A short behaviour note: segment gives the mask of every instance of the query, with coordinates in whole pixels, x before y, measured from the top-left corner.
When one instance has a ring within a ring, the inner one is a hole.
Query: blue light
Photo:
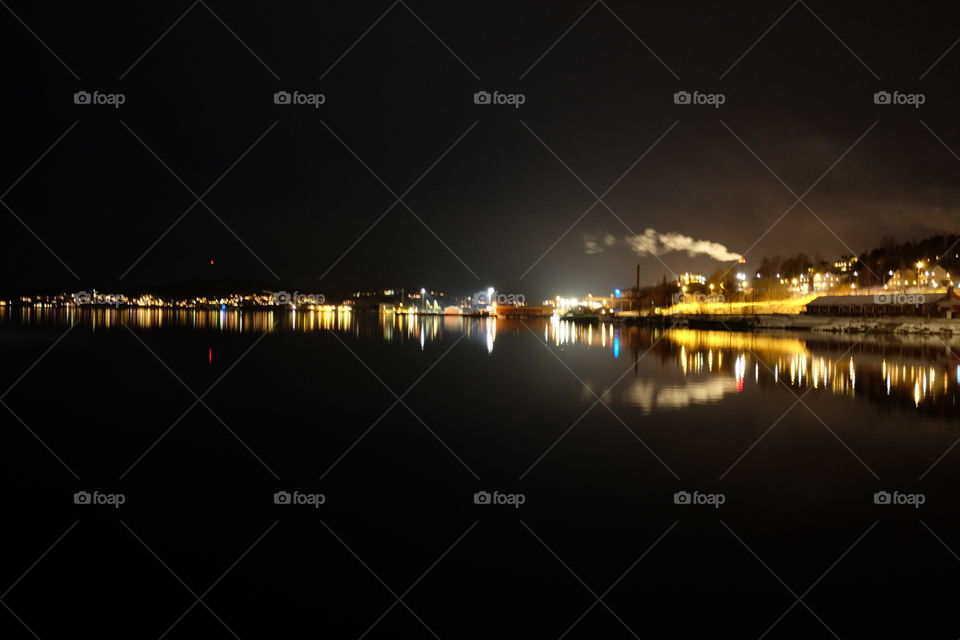
[[[613,354],[615,358],[619,358],[620,352],[620,342],[619,335],[615,334],[613,342]]]
[[[616,298],[620,298],[621,296],[621,290],[620,288],[616,288],[614,291],[614,294]]]

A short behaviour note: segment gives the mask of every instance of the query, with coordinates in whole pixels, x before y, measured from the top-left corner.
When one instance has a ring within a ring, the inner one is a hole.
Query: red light
[[[212,348],[209,348],[208,353],[208,364],[212,364],[213,360],[213,357]]]
[[[209,263],[210,265],[214,265],[215,263],[213,259],[211,259]]]

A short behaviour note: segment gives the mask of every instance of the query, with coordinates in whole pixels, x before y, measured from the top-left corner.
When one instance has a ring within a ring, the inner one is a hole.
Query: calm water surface
[[[193,600],[144,547],[141,562],[111,561],[117,546],[139,545],[121,523],[149,533],[151,546],[194,590],[205,591],[271,523],[279,523],[210,595],[240,637],[290,634],[321,617],[325,628],[357,638],[396,600],[379,580],[400,594],[416,583],[405,601],[441,637],[504,636],[572,637],[677,637],[718,629],[754,637],[824,637],[859,637],[868,633],[958,630],[949,612],[960,570],[956,488],[960,465],[960,341],[930,337],[725,332],[577,324],[557,321],[254,312],[0,310],[0,354],[4,387],[2,423],[13,536],[38,555],[73,521],[81,520],[62,547],[8,597],[44,638],[57,627],[42,616],[47,598],[79,616],[104,599],[161,634]],[[128,503],[114,512],[73,506],[69,496],[81,488],[124,492]],[[370,634],[431,634],[399,604]],[[123,584],[169,580],[172,601],[159,612]],[[276,506],[271,497],[278,490],[322,492],[327,502],[319,509]],[[473,504],[476,491],[524,494],[522,507]],[[875,492],[923,495],[922,506],[875,504]],[[675,504],[676,492],[723,495],[722,506]],[[418,583],[418,578],[468,529],[467,535]],[[8,557],[5,566],[14,580],[22,563]],[[604,602],[579,619],[612,584]],[[94,589],[82,588],[90,574],[99,576]],[[804,602],[781,616],[813,584]]]
[[[347,313],[135,310],[72,310],[0,309],[0,319],[7,338],[13,340],[19,331],[75,326],[87,334],[128,327],[140,331],[195,331],[212,343],[224,334],[301,333],[305,345],[311,335],[334,331],[345,339],[405,351],[418,344],[421,351],[445,349],[462,339],[474,355],[478,344],[485,347],[487,356],[510,357],[518,336],[541,345],[561,358],[590,367],[605,361],[612,372],[633,364],[618,393],[611,391],[605,402],[633,405],[649,413],[720,402],[733,393],[769,393],[785,390],[819,392],[880,405],[913,408],[917,414],[954,418],[960,381],[960,337],[891,335],[875,336],[801,332],[774,332],[758,333],[629,327],[610,323],[586,324],[554,320],[481,319],[435,316],[414,317]],[[520,358],[514,363],[516,374],[535,374],[538,368]],[[213,354],[208,352],[207,364],[213,364]]]

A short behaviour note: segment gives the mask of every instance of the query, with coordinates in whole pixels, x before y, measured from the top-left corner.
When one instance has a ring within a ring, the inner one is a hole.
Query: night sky
[[[903,240],[957,230],[960,154],[958,23],[952,3],[757,2],[753,3],[501,2],[226,3],[66,3],[62,6],[7,0],[0,12],[0,39],[5,45],[3,133],[0,288],[103,289],[231,277],[281,288],[326,292],[387,286],[427,286],[465,295],[489,285],[535,298],[556,294],[603,293],[632,282],[636,262],[646,283],[674,271],[710,272],[722,263],[677,252],[638,258],[622,239],[650,228],[717,242],[755,262],[764,254],[836,255],[870,249],[887,236]],[[123,106],[73,104],[76,91],[124,94]],[[921,107],[873,103],[876,91],[924,94]],[[722,106],[674,104],[676,91],[724,94]],[[273,104],[276,91],[325,95],[321,106]],[[522,106],[473,103],[477,91],[523,94]],[[614,244],[588,254],[585,242],[610,235]]]

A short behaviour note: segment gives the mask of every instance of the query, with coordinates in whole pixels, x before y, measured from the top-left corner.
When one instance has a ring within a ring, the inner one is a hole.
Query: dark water
[[[68,637],[184,637],[428,637],[659,638],[711,633],[732,637],[956,637],[960,630],[953,608],[960,569],[957,482],[960,471],[960,341],[925,338],[667,330],[554,322],[275,313],[12,310],[0,310],[2,423],[7,521],[2,571],[8,613],[0,628],[3,637]],[[123,494],[123,506],[73,504],[77,491]],[[279,491],[323,495],[323,505],[273,503]],[[523,504],[474,504],[480,491],[522,495]],[[879,491],[919,504],[874,504]],[[685,491],[708,504],[675,504],[675,493]]]

